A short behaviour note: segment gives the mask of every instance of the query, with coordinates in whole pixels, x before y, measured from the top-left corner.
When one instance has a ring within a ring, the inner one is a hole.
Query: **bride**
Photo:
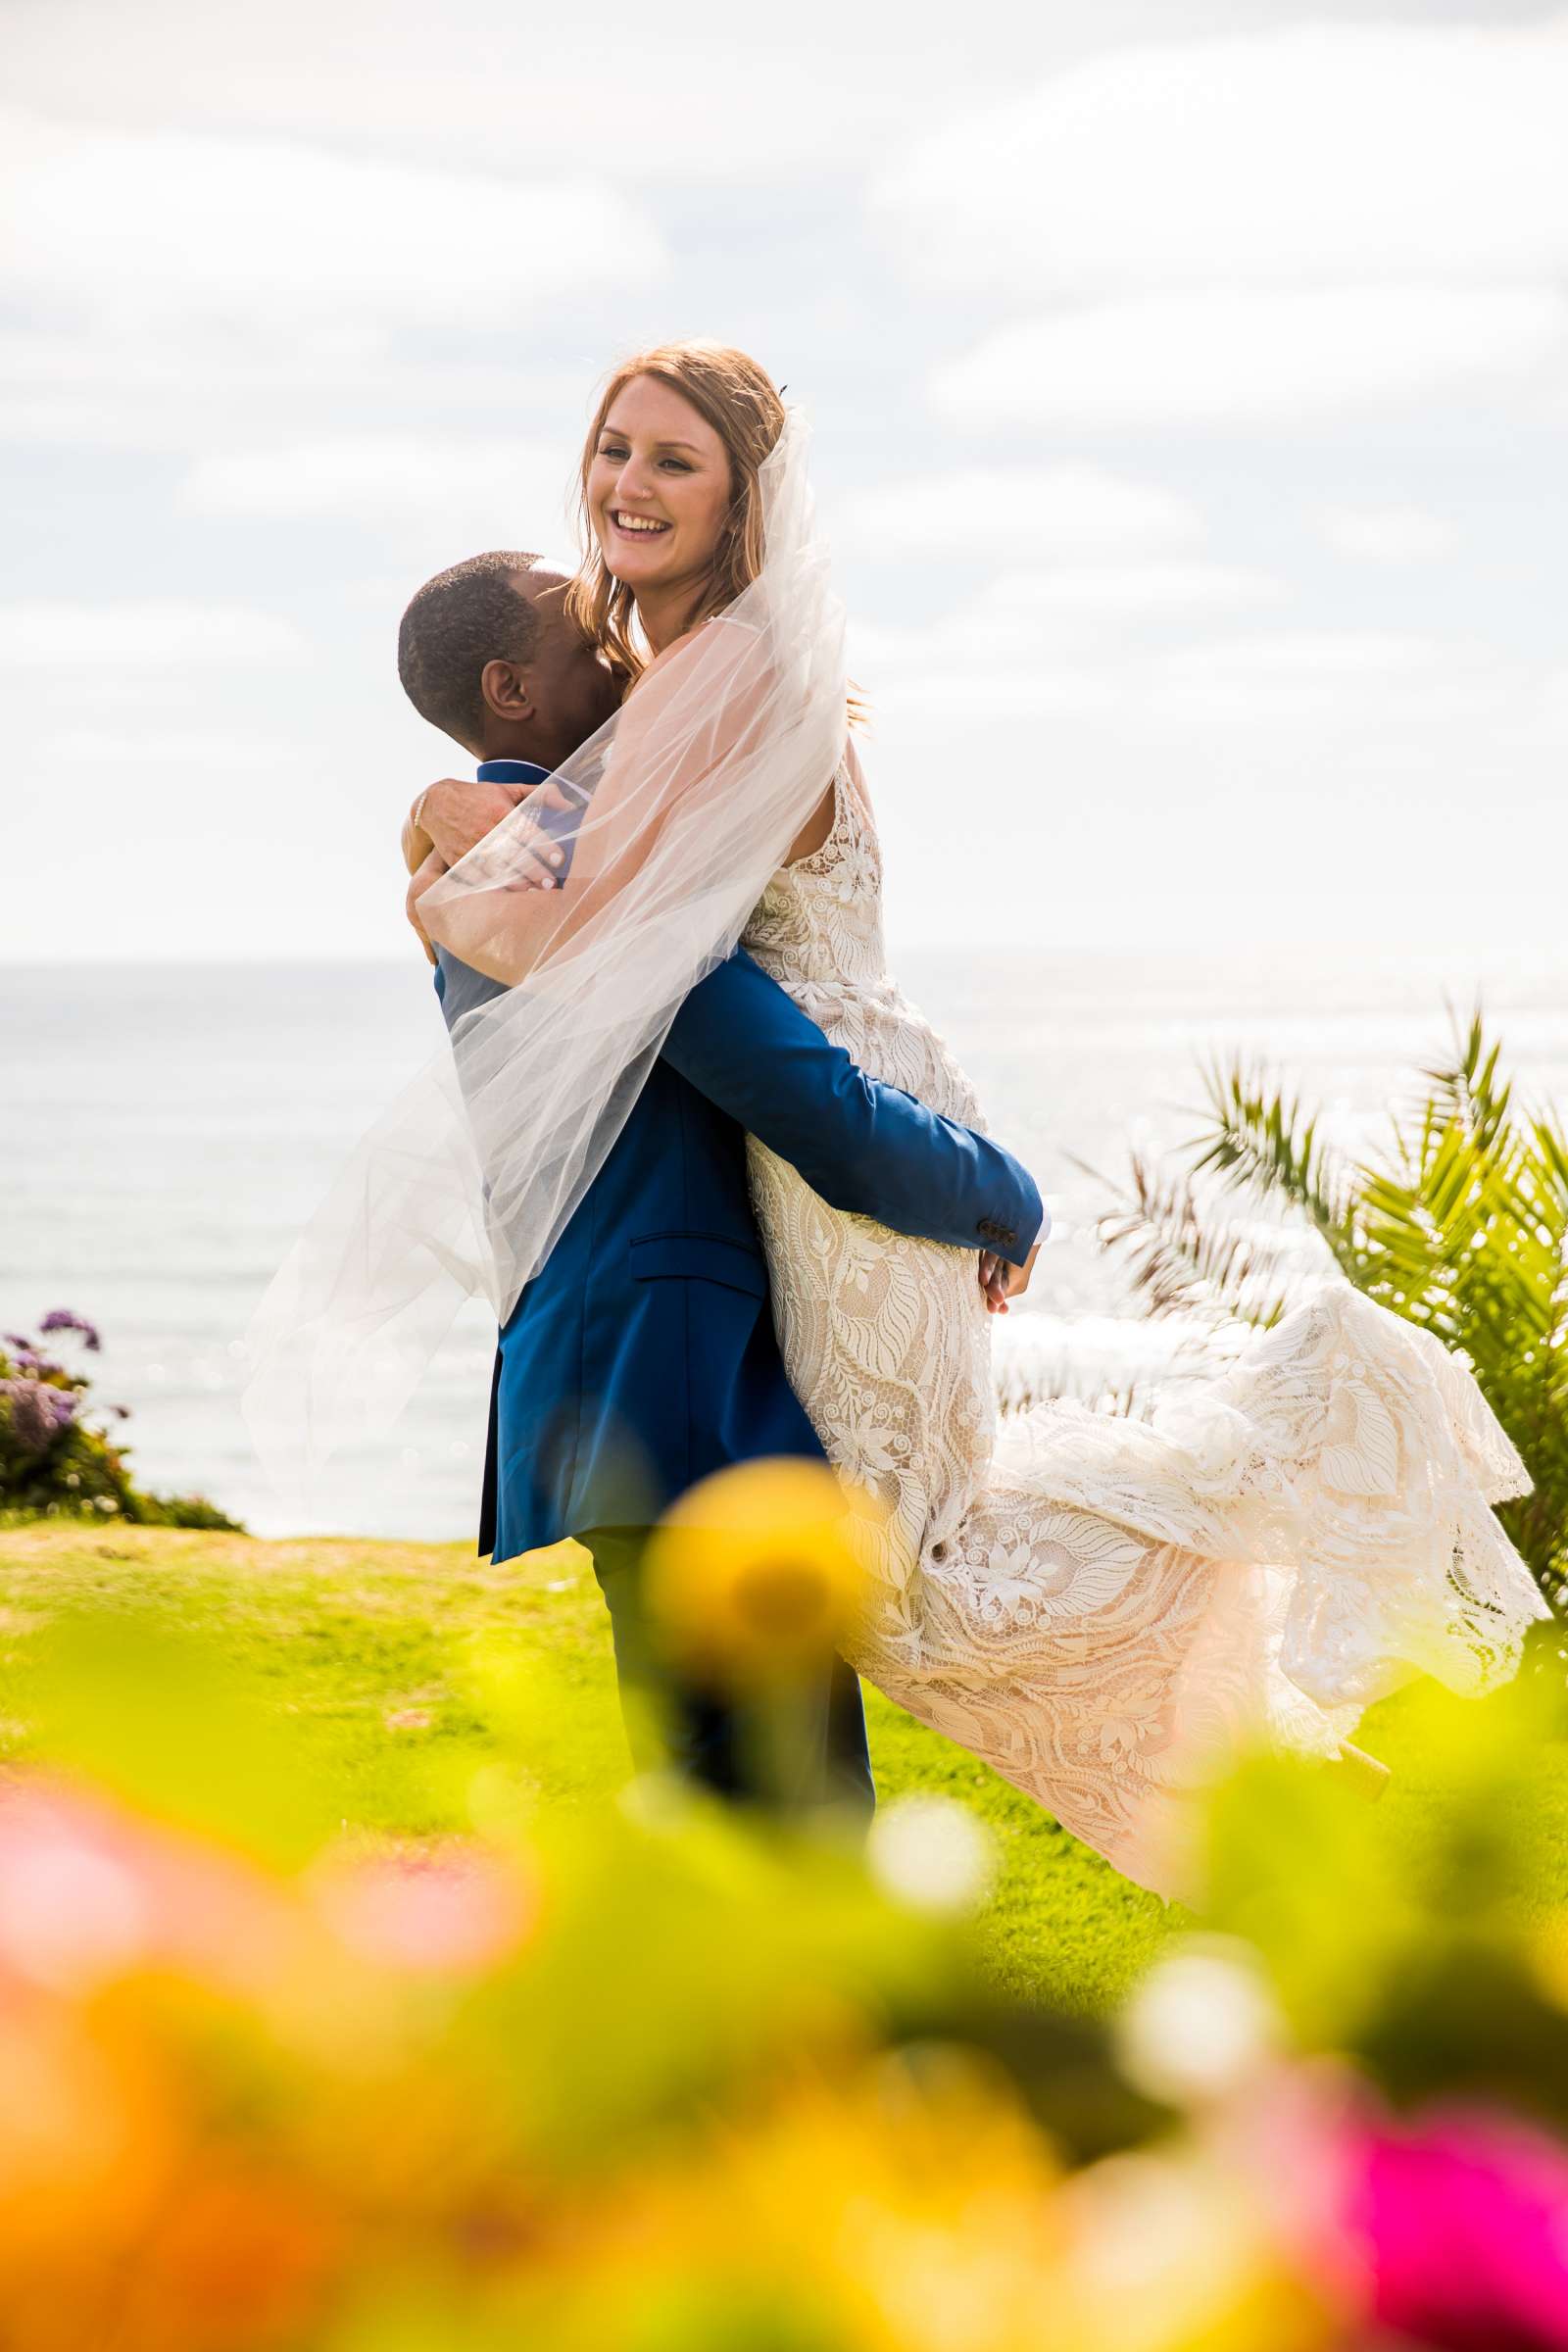
[[[1521,1463],[1461,1360],[1337,1279],[1320,1284],[1223,1373],[1156,1397],[1147,1418],[1107,1416],[1059,1399],[997,1423],[987,1319],[1022,1284],[1005,1263],[915,1240],[829,1207],[793,1168],[752,1141],[749,1163],[787,1371],[833,1463],[883,1507],[865,1519],[866,1599],[844,1654],[897,1702],[993,1766],[1131,1877],[1167,1892],[1182,1885],[1189,1792],[1246,1737],[1327,1757],[1340,1752],[1366,1705],[1416,1670],[1478,1690],[1513,1671],[1525,1624],[1546,1611],[1489,1505],[1528,1488]],[[713,345],[678,343],[617,368],[595,415],[580,473],[590,551],[571,592],[577,617],[630,690],[620,715],[418,902],[430,937],[512,989],[500,1027],[458,1056],[495,1229],[531,1237],[499,1285],[514,1296],[595,1167],[681,996],[737,939],[861,1067],[971,1127],[982,1123],[970,1083],[885,965],[876,823],[850,724],[839,619],[810,524],[802,429],[754,361]]]

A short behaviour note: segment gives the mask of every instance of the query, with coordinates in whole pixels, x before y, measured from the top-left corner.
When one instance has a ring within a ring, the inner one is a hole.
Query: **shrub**
[[[62,1337],[84,1357],[101,1353],[100,1332],[85,1318],[68,1309],[55,1309],[42,1318],[35,1338],[14,1333],[0,1334],[0,1510],[29,1516],[76,1515],[122,1519],[133,1524],[236,1530],[238,1524],[201,1496],[159,1497],[140,1491],[133,1483],[124,1447],[111,1437],[109,1423],[122,1424],[129,1418],[128,1407],[89,1401],[90,1375],[57,1360]]]

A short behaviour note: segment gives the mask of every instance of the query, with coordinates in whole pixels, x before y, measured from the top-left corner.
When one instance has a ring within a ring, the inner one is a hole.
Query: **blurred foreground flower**
[[[918,1911],[956,1918],[976,1909],[989,1891],[996,1873],[996,1855],[993,1838],[977,1815],[951,1799],[912,1792],[879,1807],[867,1839],[867,1858],[874,1881],[896,1899]]]
[[[1369,2131],[1351,2147],[1348,2226],[1369,2264],[1371,2304],[1379,2324],[1398,2336],[1448,2352],[1557,2352],[1568,2345],[1568,2149],[1511,2117],[1462,2109],[1430,2113],[1408,2131],[1387,2126]]]
[[[1244,2094],[1263,2080],[1283,2041],[1283,2024],[1256,1957],[1247,1945],[1234,1938],[1190,1937],[1158,1961],[1132,1993],[1117,2022],[1114,2042],[1126,2078],[1152,2098],[1193,2108]]]
[[[767,2097],[714,2118],[712,2131],[659,2168],[612,2175],[579,2216],[572,2272],[541,2277],[517,2311],[517,2341],[548,2343],[558,2352],[1341,2352],[1330,2303],[1298,2276],[1248,2182],[1200,2151],[1123,2156],[1073,2174],[1001,2066],[953,2041],[932,2041],[848,2060],[831,2073],[802,2064]]]
[[[850,1623],[862,1583],[851,1538],[850,1506],[838,1482],[825,1466],[800,1460],[780,1459],[737,1465],[703,1481],[682,1497],[654,1533],[645,1562],[650,1619],[669,1653],[694,1672],[731,1688],[788,1684],[816,1671],[834,1649]]]
[[[1370,1810],[1325,1775],[1264,1759],[1216,1801],[1205,1931],[1169,1945],[1112,2029],[1003,1987],[960,1921],[988,1883],[989,1841],[962,1807],[929,1794],[889,1804],[865,1854],[832,1839],[759,1838],[735,1812],[689,1799],[643,1809],[532,1801],[529,1760],[557,1723],[549,1690],[515,1667],[505,1628],[471,1664],[472,1743],[396,1745],[404,1819],[474,1822],[483,1837],[341,1835],[365,1764],[334,1780],[329,1752],[212,1644],[121,1606],[38,1640],[16,1696],[35,1762],[0,1788],[0,2348],[12,2352],[1568,2352],[1568,1919],[1542,1898],[1561,1807],[1529,1801],[1561,1735],[1548,1693],[1404,1715],[1422,1778]],[[669,1531],[672,1591],[706,1642],[717,1620],[781,1713],[833,1617],[849,1537],[836,1494],[768,1473],[746,1502]],[[581,1737],[569,1678],[558,1694],[562,1737]],[[1004,1842],[1036,1826],[1002,1815]]]
[[[454,1850],[434,1855],[333,1859],[314,1873],[318,1908],[347,1949],[371,1962],[416,1974],[477,1976],[513,1955],[533,1921],[539,1896],[514,1866],[478,1850]]]

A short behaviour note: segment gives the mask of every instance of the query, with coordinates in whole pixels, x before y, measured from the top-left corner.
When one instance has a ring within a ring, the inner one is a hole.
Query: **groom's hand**
[[[984,1250],[979,1253],[979,1279],[988,1313],[1006,1313],[1009,1299],[1021,1296],[1027,1288],[1042,1245],[1038,1241],[1031,1250],[1024,1265],[1020,1268],[992,1251]]]
[[[406,898],[406,913],[419,940],[427,960],[433,965],[437,962],[436,953],[423,924],[418,908],[418,903],[425,891],[448,870],[445,861],[432,850],[412,875]]]

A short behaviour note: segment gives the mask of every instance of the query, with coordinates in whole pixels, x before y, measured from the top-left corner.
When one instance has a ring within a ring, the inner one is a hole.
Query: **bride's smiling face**
[[[706,574],[732,500],[731,463],[721,437],[695,407],[670,386],[652,376],[635,377],[615,397],[599,435],[588,480],[588,504],[606,567],[640,599],[647,590],[662,594]]]

